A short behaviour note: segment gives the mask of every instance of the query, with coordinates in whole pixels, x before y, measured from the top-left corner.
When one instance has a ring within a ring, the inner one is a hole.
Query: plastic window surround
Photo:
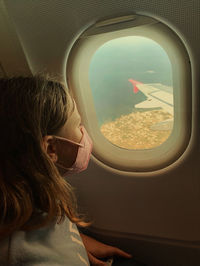
[[[67,79],[69,87],[72,92],[77,103],[78,108],[82,115],[82,120],[90,135],[93,141],[93,155],[104,164],[119,170],[131,172],[143,172],[159,170],[171,164],[178,159],[185,150],[189,142],[191,131],[191,90],[187,89],[191,87],[191,78],[190,63],[187,51],[178,36],[164,24],[146,16],[138,16],[134,15],[132,20],[128,17],[124,23],[115,22],[114,24],[105,21],[92,27],[87,31],[77,40],[70,53],[67,65]],[[166,52],[171,62],[172,68],[174,96],[174,125],[173,130],[169,138],[161,145],[152,149],[142,150],[129,150],[118,147],[109,142],[100,132],[95,111],[92,94],[89,82],[89,68],[91,59],[96,50],[105,43],[113,39],[128,36],[137,36],[146,37],[158,43]]]

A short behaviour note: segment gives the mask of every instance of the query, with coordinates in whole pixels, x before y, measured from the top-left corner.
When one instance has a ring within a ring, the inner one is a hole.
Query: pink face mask
[[[80,126],[80,129],[83,135],[81,140],[80,143],[77,143],[72,141],[68,139],[57,136],[54,136],[56,140],[56,148],[58,156],[58,160],[55,164],[57,167],[62,177],[65,177],[73,173],[78,173],[85,170],[87,168],[90,158],[93,144],[84,126]],[[70,160],[69,162],[70,158],[72,160],[72,164],[69,168]],[[75,157],[75,162],[74,160]]]

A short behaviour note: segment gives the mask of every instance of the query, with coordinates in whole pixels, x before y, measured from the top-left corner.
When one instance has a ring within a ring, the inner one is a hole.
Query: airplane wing
[[[174,114],[173,101],[173,89],[170,87],[165,86],[161,84],[137,84],[137,86],[141,92],[143,92],[147,98],[148,99],[135,105],[135,108],[156,108],[160,107],[161,108],[172,115]]]
[[[143,92],[147,98],[146,100],[135,105],[135,108],[161,108],[172,115],[173,116],[174,115],[173,98],[173,88],[171,87],[166,86],[159,83],[155,83],[157,84],[137,84],[137,86],[141,92]],[[163,121],[156,124],[151,127],[154,130],[169,130],[173,128],[173,119],[170,119]]]

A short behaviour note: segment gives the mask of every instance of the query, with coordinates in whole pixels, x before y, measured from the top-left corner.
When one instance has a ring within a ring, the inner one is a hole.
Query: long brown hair
[[[68,114],[68,100],[70,96],[63,84],[46,76],[37,75],[33,77],[24,77],[0,78],[0,184],[0,238],[8,235],[17,230],[33,230],[44,226],[48,224],[56,217],[57,224],[63,222],[66,216],[73,222],[80,226],[84,227],[91,224],[84,221],[85,217],[77,214],[77,205],[73,189],[60,175],[56,167],[46,152],[43,147],[43,137],[47,135],[56,135],[56,132],[64,125],[67,120]]]

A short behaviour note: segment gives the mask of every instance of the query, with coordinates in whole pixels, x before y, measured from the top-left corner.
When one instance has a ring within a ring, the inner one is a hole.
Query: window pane
[[[98,49],[93,56],[90,64],[89,77],[100,131],[110,142],[122,148],[131,149],[149,149],[161,145],[169,136],[173,128],[173,115],[174,111],[173,102],[172,73],[171,65],[168,57],[166,53],[160,45],[150,39],[142,37],[129,36],[115,39],[107,42]]]

